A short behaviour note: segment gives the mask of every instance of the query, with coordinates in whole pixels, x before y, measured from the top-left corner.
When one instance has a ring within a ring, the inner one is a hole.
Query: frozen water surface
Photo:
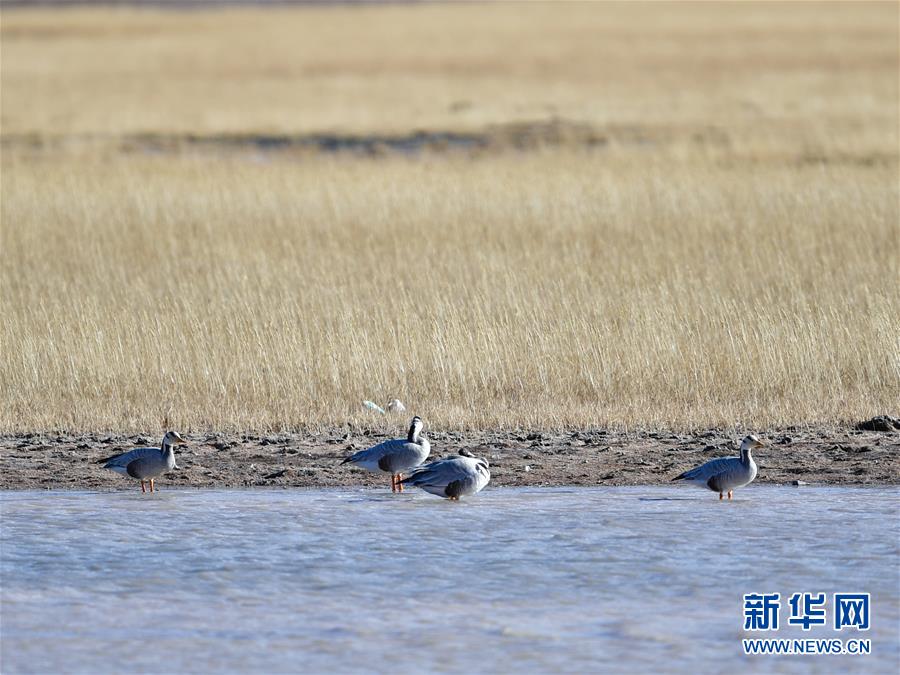
[[[892,489],[751,486],[737,491],[735,502],[719,502],[713,493],[683,487],[490,489],[469,500],[454,504],[414,490],[400,495],[368,490],[164,490],[158,493],[2,492],[0,668],[4,672],[447,672],[896,672],[900,657],[900,491]],[[769,635],[743,633],[743,593],[780,592],[784,625],[792,592],[827,592],[829,626],[804,633],[792,627]],[[865,656],[743,656],[741,637],[869,638],[873,653]],[[871,592],[871,630],[834,632],[830,625],[832,592]]]

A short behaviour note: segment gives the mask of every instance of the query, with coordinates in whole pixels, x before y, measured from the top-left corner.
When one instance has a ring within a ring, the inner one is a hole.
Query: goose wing
[[[413,471],[403,482],[419,487],[445,487],[454,481],[467,479],[477,475],[478,460],[466,457],[452,457],[427,464]]]
[[[161,456],[162,452],[160,448],[152,448],[146,447],[136,449],[100,460],[98,463],[103,463],[105,468],[116,470],[119,469],[123,470],[127,468],[130,463],[135,460],[144,459],[152,460],[154,458],[158,460]]]
[[[406,456],[419,451],[419,447],[410,443],[405,439],[392,439],[358,452],[343,460],[342,464],[351,463],[373,471],[381,470],[390,471],[395,463],[399,464],[402,462],[393,460],[400,460]]]
[[[756,469],[755,465],[745,465],[739,460],[732,462],[723,470],[713,475],[706,481],[709,488],[718,491],[728,490],[745,485],[752,481],[755,477],[756,473]]]
[[[424,437],[420,437],[420,443],[413,443],[406,441],[402,442],[399,447],[382,457],[379,466],[384,470],[386,466],[388,471],[400,473],[400,472],[409,470],[419,466],[425,461],[430,453],[430,444]]]
[[[732,457],[730,458],[720,458],[711,460],[691,470],[684,472],[672,480],[683,480],[701,482],[706,482],[713,477],[728,472],[738,470],[741,466],[740,459]]]
[[[424,466],[411,473],[409,477],[402,482],[416,486],[434,495],[457,499],[462,496],[475,494],[484,488],[490,481],[490,472],[486,460],[471,457],[461,456],[438,461]]]

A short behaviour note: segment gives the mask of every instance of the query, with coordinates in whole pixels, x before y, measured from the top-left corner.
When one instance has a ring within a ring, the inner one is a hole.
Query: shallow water
[[[714,494],[686,487],[489,489],[466,502],[452,503],[415,491],[398,495],[373,490],[163,491],[158,493],[16,492],[1,493],[2,672],[342,672],[363,670],[412,672],[657,671],[675,672],[832,671],[894,672],[900,658],[900,519],[900,491],[893,489],[750,487],[739,491],[733,503],[719,502]],[[816,627],[807,634],[793,628],[766,635],[743,633],[743,593],[781,592],[784,625],[789,595],[804,591],[829,593],[841,591],[872,593],[872,628],[865,633]],[[864,656],[743,656],[741,637],[871,638],[872,654]]]

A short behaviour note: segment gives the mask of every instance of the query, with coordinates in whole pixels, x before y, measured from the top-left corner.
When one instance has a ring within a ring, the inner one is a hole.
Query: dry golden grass
[[[144,158],[124,162],[12,160],[4,167],[2,340],[3,428],[155,428],[166,420],[175,427],[266,428],[341,421],[355,416],[364,397],[382,402],[396,395],[435,425],[628,425],[770,424],[852,418],[895,408],[898,398],[896,264],[897,188],[878,177],[884,170],[843,166],[750,170],[617,160],[598,154],[554,154],[479,159],[266,162],[203,158]]]
[[[435,427],[620,425],[678,427],[832,422],[896,410],[900,397],[898,266],[897,38],[896,5],[691,5],[674,12],[649,5],[582,5],[380,7],[280,11],[3,13],[2,265],[0,269],[0,429],[275,429],[367,419],[359,403],[399,397]],[[206,149],[152,155],[117,151],[116,139],[138,133],[404,133],[417,129],[473,129],[552,116],[588,123],[611,141],[590,151],[564,145],[534,152],[442,153],[374,158]],[[44,151],[29,147],[23,136],[58,139]]]

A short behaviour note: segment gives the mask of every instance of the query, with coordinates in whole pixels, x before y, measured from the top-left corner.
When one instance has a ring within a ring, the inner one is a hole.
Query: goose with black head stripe
[[[744,438],[741,445],[739,457],[720,458],[711,460],[696,468],[681,474],[672,480],[684,480],[719,493],[719,500],[723,499],[723,495],[727,492],[728,500],[732,499],[733,489],[750,484],[757,476],[757,466],[752,457],[751,450],[765,446],[756,436],[751,434]]]
[[[391,474],[391,484],[392,492],[402,492],[402,472],[418,467],[427,459],[430,453],[430,442],[422,433],[423,425],[422,420],[417,416],[412,419],[406,439],[394,439],[386,441],[365,450],[360,451],[343,460],[342,464],[349,463],[370,471],[379,471]]]
[[[466,449],[459,450],[459,456],[439,460],[423,466],[411,473],[403,482],[420,488],[432,494],[446,498],[452,501],[457,501],[463,496],[473,495],[482,490],[490,481],[489,463],[485,459],[476,457]]]
[[[155,490],[154,479],[160,475],[178,467],[175,462],[174,446],[188,444],[176,431],[170,431],[165,434],[160,448],[147,447],[137,448],[128,452],[113,456],[99,461],[106,468],[135,479],[140,480],[142,492],[146,492],[145,482],[148,481],[151,494]]]

